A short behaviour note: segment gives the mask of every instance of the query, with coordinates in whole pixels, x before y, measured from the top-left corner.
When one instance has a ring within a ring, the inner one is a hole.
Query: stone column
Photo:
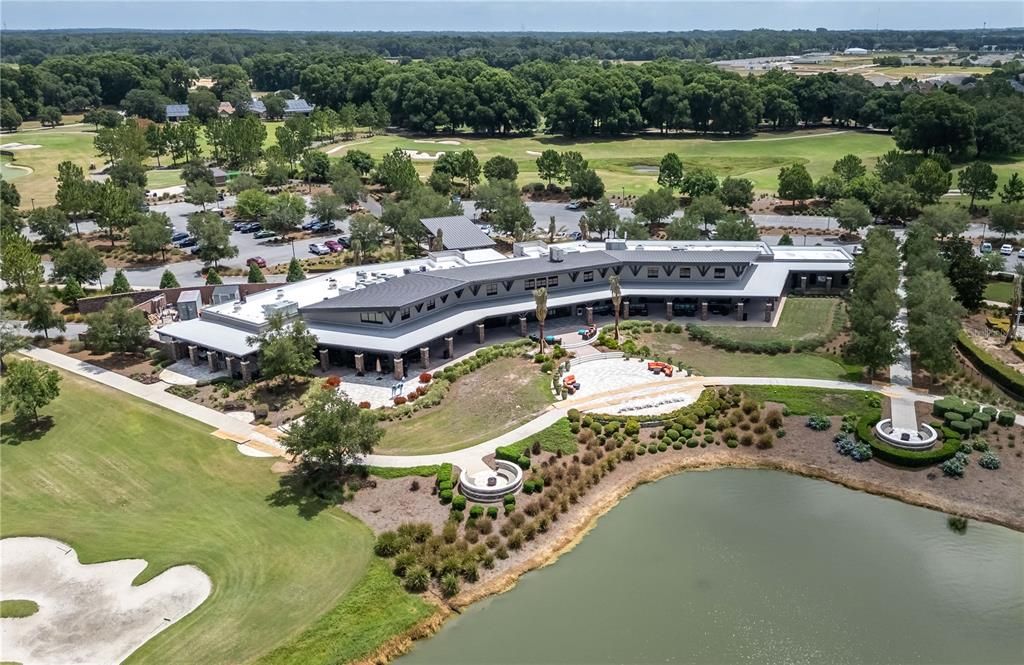
[[[210,372],[216,372],[218,368],[217,352],[210,350],[207,355],[208,366]]]
[[[454,338],[451,336],[449,336],[444,338],[446,349],[446,358],[450,359],[454,357]]]
[[[229,377],[234,377],[234,366],[237,361],[237,358],[233,356],[226,356],[224,360],[226,369],[228,373]]]
[[[173,361],[177,362],[180,358],[180,350],[176,341],[172,341],[167,344],[167,351]]]
[[[188,345],[188,352],[190,361],[193,366],[198,366],[198,347],[195,345]]]
[[[328,371],[330,365],[329,356],[329,351],[326,349],[318,349],[319,362],[321,371],[325,372]]]
[[[807,289],[808,277],[807,275],[800,275],[800,290],[805,293]]]
[[[241,374],[243,383],[250,383],[252,380],[252,365],[251,361],[242,361],[240,364]]]
[[[764,321],[769,323],[772,321],[774,310],[774,302],[769,301],[765,303],[764,312]]]
[[[833,282],[833,276],[830,275],[826,277],[826,291],[831,291]]]
[[[476,326],[477,335],[479,344],[485,344],[485,328],[484,323],[477,323]]]
[[[587,305],[585,308],[586,321],[587,325],[594,325],[594,307],[591,305]]]
[[[365,357],[364,353],[358,353],[354,355],[354,360],[355,368],[357,375],[362,376],[365,372]]]
[[[519,332],[520,336],[524,337],[528,337],[528,331],[527,316],[524,314],[519,314]]]
[[[622,312],[621,317],[623,319],[629,319],[630,313],[630,300],[623,300],[621,304],[622,308]]]
[[[420,348],[420,361],[423,369],[427,369],[429,366],[429,346],[425,346]]]
[[[705,300],[700,300],[700,318],[704,321],[708,320],[709,310],[708,302]]]
[[[666,320],[672,320],[673,314],[673,300],[666,300],[665,305],[665,316]]]
[[[401,380],[404,376],[404,360],[402,356],[396,356],[394,359],[394,371],[393,375],[396,380]]]
[[[736,321],[743,321],[744,311],[744,302],[738,302],[736,308]]]

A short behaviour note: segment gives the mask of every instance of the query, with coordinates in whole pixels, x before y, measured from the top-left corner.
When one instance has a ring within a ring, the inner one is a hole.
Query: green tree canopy
[[[667,153],[662,159],[659,166],[658,184],[662,187],[671,189],[672,190],[679,189],[682,185],[684,174],[684,168],[682,162],[676,153]]]
[[[734,178],[728,175],[722,182],[718,194],[723,203],[729,208],[735,210],[747,208],[754,202],[754,186],[752,181],[746,178]]]
[[[490,159],[484,164],[483,169],[484,176],[490,181],[497,180],[504,180],[515,181],[518,176],[518,165],[514,160],[506,156],[498,155]]]
[[[974,161],[959,173],[958,184],[961,193],[970,196],[970,209],[974,211],[976,198],[987,199],[995,192],[998,178],[991,166],[983,162]]]
[[[676,197],[671,189],[666,186],[656,191],[651,190],[637,199],[633,207],[633,214],[648,224],[656,224],[669,217],[674,213],[678,206]]]
[[[30,288],[42,282],[44,271],[39,256],[34,253],[31,242],[19,233],[11,231],[4,231],[0,236],[0,278],[20,293],[24,293]]]
[[[838,200],[832,209],[832,213],[836,218],[838,226],[849,233],[856,233],[868,226],[872,223],[873,217],[867,206],[859,200],[851,198]]]
[[[364,456],[370,454],[383,435],[383,431],[373,413],[359,407],[334,388],[325,387],[318,389],[314,388],[307,398],[303,418],[292,425],[282,441],[289,453],[300,459],[300,468],[308,475],[316,476],[323,474],[336,478],[347,466],[358,462]]]
[[[707,194],[695,198],[690,205],[686,209],[685,215],[696,223],[703,224],[705,232],[708,230],[709,225],[714,225],[725,216],[726,211],[721,201],[715,196],[711,194]]]
[[[265,329],[257,335],[247,338],[248,344],[258,347],[260,368],[264,376],[268,379],[283,376],[290,384],[293,376],[307,376],[316,363],[317,338],[309,332],[304,322],[300,318],[288,324],[280,314],[271,316]]]
[[[709,169],[701,167],[697,167],[686,172],[680,186],[681,191],[694,198],[712,194],[716,192],[719,185],[717,176]]]
[[[48,339],[48,329],[55,329],[61,332],[66,331],[66,326],[64,316],[54,311],[53,306],[56,302],[56,297],[47,289],[39,287],[33,287],[28,292],[24,300],[18,304],[18,312],[25,322],[25,328],[33,332],[42,332]]]
[[[781,199],[793,201],[803,201],[812,197],[814,193],[813,182],[806,168],[801,164],[781,167],[778,179],[778,194]]]
[[[107,303],[103,310],[88,315],[86,319],[88,327],[87,334],[91,347],[100,353],[111,352],[126,353],[134,351],[144,346],[149,336],[149,320],[143,311],[134,308],[134,304],[130,298],[118,298]]]
[[[17,421],[31,420],[38,423],[38,411],[58,397],[61,377],[59,373],[41,363],[25,360],[15,360],[8,365],[5,376],[4,389],[0,394],[4,411],[13,411]]]

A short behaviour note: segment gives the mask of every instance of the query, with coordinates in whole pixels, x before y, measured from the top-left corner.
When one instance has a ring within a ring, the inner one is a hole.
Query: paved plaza
[[[667,381],[667,377],[651,372],[647,367],[647,361],[635,358],[625,359],[615,354],[607,354],[597,359],[571,363],[569,374],[574,375],[580,387],[575,394],[577,398],[629,388],[640,385],[649,384],[662,380]],[[680,370],[676,370],[673,376],[677,377],[686,375]]]

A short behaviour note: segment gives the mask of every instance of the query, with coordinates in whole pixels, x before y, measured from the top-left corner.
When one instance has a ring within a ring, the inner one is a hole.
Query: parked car
[[[266,261],[263,257],[257,256],[248,258],[245,265],[250,266],[255,265],[260,268],[264,268],[268,265]]]
[[[1018,253],[1018,258],[1020,258],[1024,259],[1024,247],[1022,247]]]
[[[343,248],[340,243],[334,240],[326,240],[323,244],[331,253],[342,252]]]
[[[983,242],[980,247],[980,253],[983,254],[991,253],[993,249],[991,243]]]
[[[242,226],[243,227],[239,230],[243,233],[254,233],[262,230],[262,225],[257,222],[250,222]]]
[[[174,244],[189,237],[188,233],[184,231],[177,231],[172,234],[171,239],[172,244]]]
[[[864,250],[863,246],[859,245],[856,245],[852,250],[852,254],[855,256],[863,254]]]
[[[252,222],[241,220],[234,222],[232,226],[233,231],[241,232],[243,228]]]
[[[318,243],[311,243],[309,246],[309,252],[315,255],[320,256],[330,254],[331,250],[327,248],[324,244]]]
[[[197,239],[191,236],[187,235],[186,237],[179,240],[173,243],[175,247],[180,248],[193,247],[197,245]]]
[[[1013,249],[1012,245],[1008,244],[1003,244],[1000,248],[1000,254],[1005,256],[1009,256],[1013,254]]]
[[[300,229],[308,231],[312,229],[315,225],[319,224],[319,221],[315,219],[310,219],[305,221],[300,225]]]
[[[332,222],[322,222],[318,221],[312,225],[309,229],[313,234],[320,233],[333,232],[337,230]]]
[[[257,231],[254,235],[254,239],[267,239],[276,238],[277,234],[275,232],[268,229],[264,229]]]
[[[199,255],[200,251],[201,251],[200,247],[197,245],[191,248],[189,252],[191,255],[195,256]]]
[[[576,200],[571,200],[566,206],[566,210],[578,210],[583,206],[580,202]]]
[[[569,232],[568,237],[570,239],[576,241],[582,240],[582,233],[579,231],[574,231],[570,233]]]
[[[351,249],[351,242],[350,238],[342,236],[337,239],[337,243],[344,249]]]

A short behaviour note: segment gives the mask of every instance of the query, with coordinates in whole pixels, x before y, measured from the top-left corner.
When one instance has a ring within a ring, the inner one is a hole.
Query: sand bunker
[[[16,142],[0,145],[0,150],[25,150],[41,148],[43,146],[36,144],[25,144]]]
[[[414,143],[439,144],[444,145],[461,145],[461,141],[452,139],[440,140],[433,140],[421,139],[419,140],[414,140]]]
[[[403,149],[404,153],[414,160],[421,160],[436,161],[442,155],[446,153],[443,150],[433,154],[412,149]]]
[[[83,565],[72,548],[56,540],[36,537],[17,537],[0,540],[0,592],[3,598],[32,600],[40,606],[38,613],[25,618],[0,620],[0,661],[18,661],[26,665],[78,663],[119,663],[151,638],[198,607],[211,594],[212,582],[199,568],[189,565],[174,566],[141,586],[132,586],[132,581],[146,566],[145,560],[133,559]]]
[[[528,150],[527,149],[526,154],[533,156],[538,156],[542,155],[542,153],[538,151]]]

